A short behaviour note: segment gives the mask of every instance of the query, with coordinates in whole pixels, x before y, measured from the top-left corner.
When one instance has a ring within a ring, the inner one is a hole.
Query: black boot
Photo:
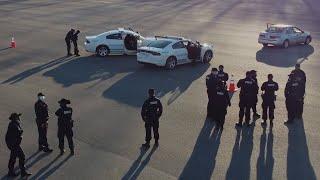
[[[25,177],[30,176],[33,174],[26,171],[22,171],[24,172],[21,172],[21,177]]]
[[[147,143],[142,144],[142,147],[147,148],[151,147],[150,146],[150,142],[145,142]]]
[[[73,155],[74,155],[74,149],[70,149],[70,154]]]
[[[155,140],[155,145],[154,143],[155,146],[159,146],[159,141],[157,140]]]
[[[60,149],[60,155],[63,155],[65,151],[65,149]]]
[[[43,151],[47,153],[51,153],[53,150],[48,147],[44,147],[46,148],[43,148]]]
[[[13,171],[9,171],[7,175],[9,177],[15,177],[19,175],[16,173],[12,170]]]

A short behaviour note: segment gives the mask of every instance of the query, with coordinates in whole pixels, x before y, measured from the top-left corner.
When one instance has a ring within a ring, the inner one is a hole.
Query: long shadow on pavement
[[[207,118],[205,121],[200,133],[198,137],[192,153],[182,172],[179,177],[179,179],[187,180],[200,179],[210,179],[213,173],[215,166],[216,162],[216,158],[220,144],[221,135],[222,131],[220,131],[214,126],[214,122]]]
[[[6,83],[14,84],[19,82],[39,72],[52,67],[59,64],[71,59],[73,57],[69,57],[65,56],[53,60],[49,62],[32,68],[24,71],[2,82],[2,84],[8,84]]]
[[[257,180],[271,180],[273,179],[272,176],[274,164],[273,149],[273,136],[272,127],[270,127],[268,135],[268,137],[267,138],[266,132],[266,128],[264,125],[263,130],[263,132],[260,139],[260,149],[259,156],[257,162]],[[266,154],[265,155],[265,150],[267,150]]]
[[[136,180],[139,176],[140,174],[149,162],[151,158],[151,157],[156,150],[157,148],[157,146],[153,146],[153,147],[149,153],[142,162],[142,159],[147,152],[148,150],[145,149],[141,147],[140,151],[140,155],[139,156],[134,162],[128,171],[122,178],[122,180]]]
[[[251,125],[253,126],[249,127],[244,126],[241,128],[236,128],[237,132],[234,146],[233,148],[232,157],[226,176],[226,180],[243,179],[250,179],[250,161],[252,153],[253,147],[253,132],[254,134],[255,120]],[[241,136],[241,142],[240,139],[240,134]]]
[[[303,120],[297,120],[292,124],[288,125],[288,144],[287,165],[287,179],[290,180],[298,180],[302,179],[315,180],[317,179],[309,157],[309,153],[306,136],[304,128],[304,125]]]
[[[314,53],[314,48],[310,45],[295,45],[297,46],[292,46],[287,49],[282,49],[278,47],[265,47],[258,51],[257,51],[256,55],[256,59],[258,62],[262,62],[269,65],[280,67],[291,67],[298,63],[301,63],[309,58],[307,57]]]

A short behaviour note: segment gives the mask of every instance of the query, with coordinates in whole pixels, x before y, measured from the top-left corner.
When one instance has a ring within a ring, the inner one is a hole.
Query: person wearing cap
[[[240,107],[239,114],[239,122],[235,124],[237,125],[235,126],[242,127],[243,118],[245,115],[245,122],[247,126],[250,126],[250,117],[251,113],[250,111],[253,106],[254,106],[255,102],[255,96],[256,96],[255,92],[258,91],[258,86],[252,78],[251,75],[250,71],[247,71],[246,74],[246,78],[242,79],[239,80],[236,87],[241,88],[239,96],[240,101],[239,102],[239,109]]]
[[[45,102],[45,98],[44,94],[40,93],[39,92],[37,96],[38,98],[38,99],[34,106],[36,117],[36,122],[38,130],[38,135],[39,133],[38,139],[39,151],[50,152],[52,152],[52,149],[50,149],[47,141],[47,137],[48,121],[49,117],[48,112],[48,106]]]
[[[207,118],[212,118],[213,114],[212,104],[213,102],[213,95],[214,95],[216,90],[217,84],[219,80],[217,74],[218,76],[218,69],[213,67],[210,74],[206,76],[206,83],[208,99],[207,110]]]
[[[19,160],[19,165],[21,173],[21,177],[31,176],[31,173],[27,172],[25,166],[25,155],[20,145],[21,145],[23,130],[21,125],[20,118],[21,114],[13,113],[12,113],[9,118],[10,122],[8,128],[5,138],[5,139],[7,146],[11,152],[9,161],[8,166],[9,171],[7,176],[12,177],[17,176],[17,175],[14,171],[14,167],[17,157]]]
[[[219,65],[219,70],[217,75],[220,80],[225,82],[225,87],[226,85],[226,84],[229,78],[228,73],[224,72],[224,66],[223,65]]]
[[[293,122],[295,118],[300,118],[299,115],[299,109],[300,105],[303,101],[303,97],[305,93],[304,84],[295,74],[291,73],[289,76],[289,78],[286,84],[285,90],[284,92],[286,99],[285,104],[286,102],[286,106],[288,113],[288,119],[285,123],[285,124],[289,124]]]
[[[264,82],[261,87],[261,91],[263,91],[262,95],[261,96],[263,101],[262,103],[262,107],[263,111],[262,118],[263,120],[262,125],[266,125],[266,122],[268,118],[268,114],[269,116],[270,123],[271,127],[273,125],[274,113],[276,97],[275,92],[276,91],[279,89],[278,84],[277,82],[273,81],[273,76],[272,74],[268,74],[268,81]]]
[[[213,119],[217,122],[217,126],[222,130],[223,130],[224,123],[225,121],[225,117],[227,113],[227,107],[232,105],[231,104],[229,94],[223,81],[218,81],[215,92],[215,94],[213,94],[213,105],[212,103],[213,109]]]
[[[256,84],[257,84],[258,88],[257,91],[253,92],[255,93],[254,99],[254,103],[255,102],[252,107],[253,115],[255,118],[259,118],[261,117],[257,112],[257,108],[256,108],[258,100],[259,86],[258,86],[257,75],[257,71],[253,70],[250,71],[251,77]]]
[[[77,42],[78,40],[78,34],[81,32],[78,30],[72,35],[71,40],[73,42],[74,48],[74,53],[76,56],[80,56]]]
[[[149,89],[148,92],[149,96],[148,98],[143,104],[141,111],[142,120],[144,121],[146,134],[145,139],[146,143],[142,145],[143,147],[148,148],[150,147],[151,133],[151,128],[153,131],[155,142],[155,146],[159,146],[159,130],[158,132],[159,124],[159,118],[161,117],[163,109],[161,102],[158,98],[155,97],[155,90],[153,89]]]
[[[295,67],[295,68],[291,73],[296,77],[299,82],[303,84],[304,91],[305,91],[306,83],[306,75],[304,71],[300,69],[300,64],[296,64]],[[302,95],[301,93],[301,97],[299,97],[301,101],[298,102],[298,107],[297,111],[298,109],[297,115],[300,119],[302,118],[304,102],[304,94]]]
[[[71,40],[75,31],[74,29],[70,29],[70,31],[66,34],[65,39],[65,40],[67,47],[67,56],[71,56],[72,55],[70,51],[71,49]]]
[[[72,108],[67,106],[69,103],[70,105],[70,100],[64,99],[63,97],[58,103],[60,104],[60,108],[55,112],[55,114],[58,118],[58,135],[59,143],[60,155],[61,155],[65,152],[64,145],[64,140],[65,136],[66,136],[71,154],[72,155],[74,155],[74,151],[73,134],[73,129],[72,131],[73,125],[72,115],[73,111]]]

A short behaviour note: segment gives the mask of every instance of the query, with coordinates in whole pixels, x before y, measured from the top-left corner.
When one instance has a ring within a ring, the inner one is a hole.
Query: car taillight
[[[90,41],[86,39],[86,43],[90,43]]]
[[[270,36],[271,39],[275,39],[280,38],[280,36]]]
[[[156,56],[160,56],[161,54],[157,52],[151,52],[151,54]]]
[[[260,35],[260,37],[265,37],[265,35]]]

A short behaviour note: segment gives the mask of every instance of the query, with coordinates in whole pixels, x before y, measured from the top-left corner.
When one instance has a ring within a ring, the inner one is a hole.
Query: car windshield
[[[279,33],[283,32],[284,28],[280,27],[270,27],[265,31],[272,33]]]
[[[146,46],[150,47],[159,48],[163,49],[164,48],[171,43],[171,41],[163,40],[155,40],[157,41],[152,41],[151,43]]]

